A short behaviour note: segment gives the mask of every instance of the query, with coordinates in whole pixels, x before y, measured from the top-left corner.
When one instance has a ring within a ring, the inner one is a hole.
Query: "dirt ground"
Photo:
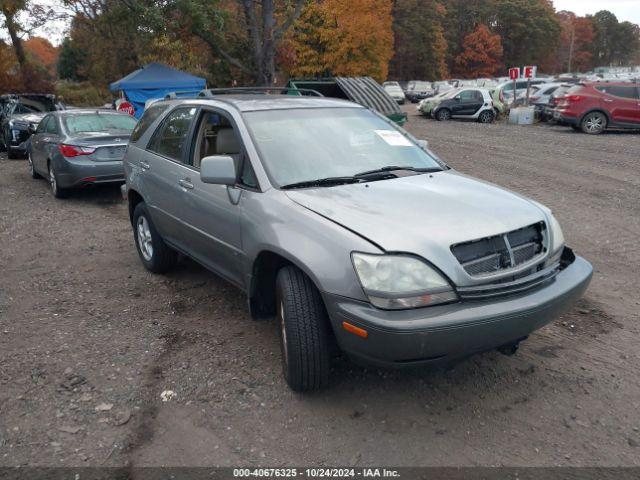
[[[173,272],[163,277],[146,272],[138,260],[126,211],[117,187],[79,191],[67,200],[54,200],[45,182],[30,179],[25,161],[0,159],[0,465],[84,466],[123,465],[383,465],[406,466],[439,465],[549,465],[640,465],[640,315],[640,133],[610,133],[592,138],[566,128],[543,125],[521,127],[455,122],[441,123],[415,116],[411,105],[408,130],[430,142],[431,148],[454,168],[523,193],[551,207],[562,224],[568,244],[594,264],[595,275],[587,295],[569,313],[530,337],[513,358],[494,352],[475,356],[452,367],[411,371],[386,371],[357,367],[345,360],[336,361],[330,389],[315,395],[297,395],[288,390],[282,378],[275,323],[251,321],[241,293],[187,259]]]

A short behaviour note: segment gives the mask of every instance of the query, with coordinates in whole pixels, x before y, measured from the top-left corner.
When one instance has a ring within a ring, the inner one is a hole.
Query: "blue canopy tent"
[[[206,87],[206,80],[158,63],[151,63],[110,84],[110,90],[114,92],[122,91],[127,99],[132,103],[135,109],[135,117],[140,118],[144,110],[145,102],[150,99],[159,99],[171,92],[178,92],[188,95],[194,95]]]

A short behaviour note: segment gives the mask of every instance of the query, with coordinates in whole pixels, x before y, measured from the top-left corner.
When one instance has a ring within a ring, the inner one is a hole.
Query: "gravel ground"
[[[493,352],[477,356],[451,367],[398,372],[359,368],[342,359],[336,362],[330,389],[315,395],[298,395],[289,391],[281,378],[278,342],[274,322],[252,322],[241,293],[187,259],[166,277],[148,274],[138,261],[124,204],[115,188],[84,190],[61,202],[52,198],[44,181],[29,178],[25,161],[0,158],[0,465],[92,466],[111,465],[454,465],[640,465],[639,275],[640,255],[640,134],[614,132],[592,138],[566,128],[543,125],[523,127],[455,122],[441,123],[415,116],[410,105],[411,117],[407,127],[456,169],[519,191],[551,207],[563,225],[568,244],[595,265],[594,280],[585,298],[569,313],[533,335],[512,358]]]

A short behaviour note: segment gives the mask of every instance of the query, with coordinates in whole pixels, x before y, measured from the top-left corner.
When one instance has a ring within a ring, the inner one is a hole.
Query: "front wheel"
[[[146,269],[154,273],[163,273],[171,269],[177,263],[177,253],[164,242],[154,226],[145,203],[141,202],[136,206],[133,216],[133,222],[134,238],[139,257]]]
[[[293,266],[281,268],[278,273],[276,281],[277,316],[281,342],[283,369],[285,380],[291,389],[299,392],[319,390],[328,384],[330,361],[330,328],[328,316],[320,293],[308,276]]]
[[[581,128],[584,133],[591,134],[593,135],[602,133],[606,129],[607,123],[607,117],[603,113],[599,112],[591,112],[586,115],[583,119],[581,123]]]
[[[451,111],[445,108],[442,108],[444,109],[439,110],[436,115],[436,119],[439,121],[447,121],[451,119]]]
[[[485,124],[492,123],[494,119],[494,115],[492,111],[486,110],[479,114],[478,120],[479,122]]]

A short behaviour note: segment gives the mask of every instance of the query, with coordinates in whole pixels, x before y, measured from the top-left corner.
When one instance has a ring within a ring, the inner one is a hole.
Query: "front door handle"
[[[609,99],[604,99],[604,102],[609,103],[613,103],[613,100]]]
[[[191,182],[189,178],[185,178],[187,179],[182,179],[178,182],[180,186],[186,189],[188,189],[190,190],[194,188],[194,186]]]
[[[145,162],[141,161],[139,164],[142,169],[147,170],[150,168],[150,164],[149,164]]]

